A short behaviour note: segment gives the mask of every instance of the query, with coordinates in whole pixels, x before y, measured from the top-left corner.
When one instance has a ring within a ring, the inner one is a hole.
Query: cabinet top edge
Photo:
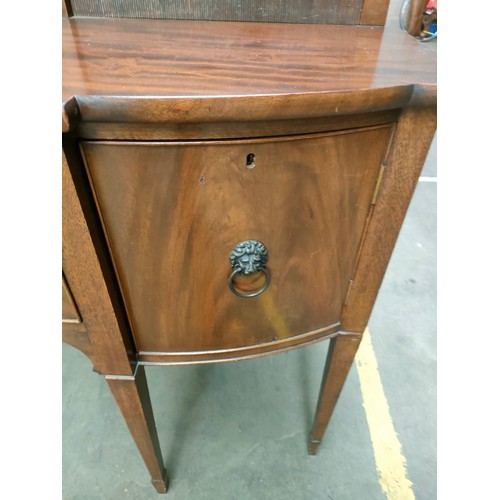
[[[158,125],[167,124],[195,124],[225,122],[286,120],[328,117],[396,110],[411,105],[417,106],[436,107],[437,89],[435,84],[413,85],[375,89],[364,89],[355,91],[270,95],[240,96],[206,96],[202,97],[184,96],[76,96],[63,103],[63,132],[68,132],[81,121],[99,123],[148,124]]]

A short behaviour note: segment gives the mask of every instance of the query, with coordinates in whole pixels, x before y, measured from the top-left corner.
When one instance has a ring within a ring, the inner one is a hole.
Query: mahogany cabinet
[[[70,17],[63,17],[63,340],[82,350],[106,379],[159,493],[168,488],[143,366],[223,362],[277,353],[329,339],[330,345],[308,452],[316,453],[359,344],[435,130],[436,114],[435,55],[402,31],[383,27],[387,1],[317,3],[325,12],[304,12],[300,2],[290,2],[290,9],[270,9],[262,19],[240,2],[219,2],[220,9],[203,9],[194,1],[191,20],[184,13],[160,12],[152,0],[129,4],[151,8],[150,19],[140,19],[138,11],[113,9],[113,3],[78,1],[65,4]],[[314,24],[323,14],[324,24]]]

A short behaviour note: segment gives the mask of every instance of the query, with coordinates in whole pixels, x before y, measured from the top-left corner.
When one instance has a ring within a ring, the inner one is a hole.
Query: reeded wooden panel
[[[138,0],[134,1],[112,0],[72,0],[73,12],[75,16],[143,18],[177,19],[268,22],[331,24],[358,24],[363,0],[292,0],[275,2],[264,0],[193,0],[188,2],[173,0]]]
[[[280,340],[328,326],[339,321],[349,281],[353,273],[358,250],[379,170],[391,132],[390,125],[363,130],[264,140],[171,143],[84,142],[82,147],[111,248],[138,349],[153,352],[184,352],[236,348]],[[229,255],[235,244],[248,238],[264,242],[269,251],[270,286],[262,295],[250,299],[237,297],[228,289]],[[247,169],[248,154],[255,154],[255,168]]]

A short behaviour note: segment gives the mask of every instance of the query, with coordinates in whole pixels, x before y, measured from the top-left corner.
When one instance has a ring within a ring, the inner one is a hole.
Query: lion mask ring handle
[[[270,275],[266,268],[269,253],[264,244],[256,240],[247,240],[238,243],[233,249],[229,256],[230,264],[233,269],[228,281],[230,290],[236,295],[240,297],[249,298],[258,296],[266,290],[270,283]],[[237,274],[250,275],[257,273],[261,272],[265,274],[266,280],[263,286],[254,292],[245,293],[237,289],[234,284],[234,278]]]

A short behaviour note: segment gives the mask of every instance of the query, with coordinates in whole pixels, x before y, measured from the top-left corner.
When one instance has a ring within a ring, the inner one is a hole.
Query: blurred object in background
[[[437,0],[403,0],[400,13],[400,27],[419,40],[425,42],[437,38]]]

